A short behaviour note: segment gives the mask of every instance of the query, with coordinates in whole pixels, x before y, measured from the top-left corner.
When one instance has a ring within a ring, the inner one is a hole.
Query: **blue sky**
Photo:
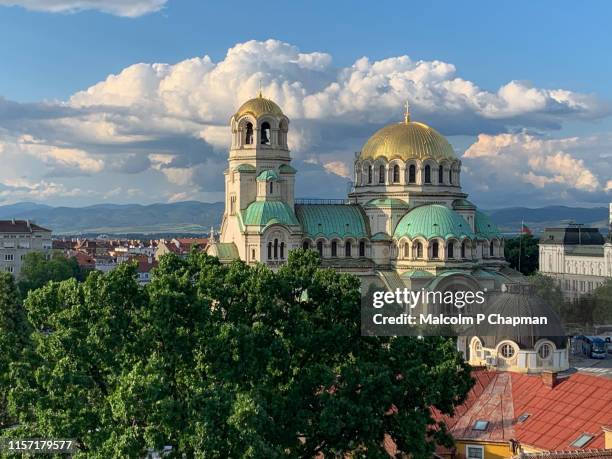
[[[253,90],[255,72],[263,80],[266,92],[283,106],[291,117],[294,157],[303,178],[302,195],[316,182],[322,196],[342,196],[353,153],[378,128],[400,116],[402,97],[410,97],[415,115],[448,136],[462,158],[465,170],[463,186],[484,207],[554,204],[600,205],[612,199],[611,122],[609,102],[612,98],[612,41],[610,1],[589,2],[587,7],[576,2],[373,2],[326,1],[261,3],[178,0],[0,0],[0,14],[0,115],[0,158],[12,167],[0,171],[0,203],[33,200],[55,204],[81,205],[99,202],[146,202],[191,199],[214,201],[222,198],[221,172],[225,164],[224,124],[235,107]],[[232,82],[226,86],[214,83],[215,72],[222,72]],[[298,55],[308,56],[315,66],[294,65]],[[363,96],[354,106],[341,101],[349,94]],[[352,87],[346,73],[356,76],[363,87]],[[330,93],[330,85],[340,82],[343,93]],[[185,64],[209,55],[209,63]],[[152,63],[170,64],[162,71]]]

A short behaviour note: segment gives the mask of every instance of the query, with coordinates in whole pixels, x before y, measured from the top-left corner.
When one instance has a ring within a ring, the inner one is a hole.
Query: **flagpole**
[[[522,244],[522,238],[524,223],[524,217],[521,222],[521,226],[519,234],[519,253],[518,264],[518,268],[519,274],[521,271],[521,264]]]

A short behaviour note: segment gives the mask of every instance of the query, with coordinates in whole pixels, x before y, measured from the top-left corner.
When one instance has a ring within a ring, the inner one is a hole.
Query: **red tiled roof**
[[[582,434],[587,433],[595,437],[582,448],[604,448],[604,439],[603,426],[612,423],[612,380],[580,373],[576,373],[564,378],[560,378],[558,384],[552,389],[543,384],[540,377],[512,373],[512,394],[515,415],[519,416],[524,413],[530,414],[527,420],[514,426],[517,438],[521,443],[548,450],[573,450],[580,449],[570,445]]]
[[[457,408],[454,417],[441,416],[436,410],[432,410],[435,421],[444,421],[455,439],[475,439],[493,441],[506,441],[512,438],[525,445],[544,450],[555,451],[598,449],[604,448],[604,434],[602,428],[612,423],[612,380],[579,373],[558,379],[557,385],[553,388],[547,387],[540,376],[503,372],[490,372],[476,369],[472,374],[476,382],[463,405]],[[581,448],[570,445],[584,433],[592,435],[592,439]],[[486,430],[480,431],[472,429],[476,420],[487,420],[489,424]],[[521,414],[530,414],[523,422],[515,421]]]
[[[589,449],[580,451],[575,450],[569,451],[553,451],[541,453],[525,453],[519,456],[514,456],[515,459],[579,459],[602,458],[612,458],[612,449]]]

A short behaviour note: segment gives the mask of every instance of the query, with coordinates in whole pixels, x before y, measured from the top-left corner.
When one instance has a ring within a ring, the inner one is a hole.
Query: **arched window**
[[[508,343],[501,345],[501,347],[500,352],[502,357],[506,359],[510,359],[514,356],[515,352],[514,346]]]
[[[332,241],[331,246],[331,255],[332,257],[336,257],[337,255],[337,241]]]
[[[428,165],[426,165],[424,171],[425,177],[424,181],[426,184],[430,184],[431,182],[431,167]]]
[[[268,259],[272,259],[272,242],[268,242],[267,251],[267,257]]]
[[[380,165],[379,168],[379,183],[384,184],[385,182],[385,169],[384,165]]]
[[[256,256],[256,252],[255,249],[252,249],[251,259],[254,260],[255,260]]]
[[[453,182],[453,176],[452,169],[449,169],[449,183],[452,184]]]
[[[404,258],[408,258],[409,256],[409,243],[407,242],[404,243],[403,252],[404,252],[403,254]]]
[[[464,259],[466,258],[466,245],[465,241],[464,241],[461,246],[461,258]]]
[[[274,239],[274,248],[273,246],[274,252],[274,259],[278,259],[278,239]]]
[[[246,129],[245,144],[252,144],[253,142],[253,127],[252,123],[248,122],[246,125]]]
[[[273,182],[269,182],[269,193],[272,194],[273,194]]]
[[[538,352],[538,354],[541,359],[545,360],[549,358],[551,354],[552,348],[550,344],[548,343],[544,343],[539,347]]]
[[[361,240],[359,244],[359,256],[361,257],[365,257],[365,241]]]
[[[310,247],[309,241],[306,240],[304,241],[303,242],[302,248],[305,250],[308,250]]]
[[[372,174],[373,176],[373,169],[371,165],[369,166],[368,167],[368,184],[371,184],[373,179]]]
[[[439,243],[437,242],[433,242],[432,247],[432,258],[434,258],[434,259],[439,257]]]
[[[413,253],[415,253],[417,259],[422,259],[423,257],[423,246],[421,242],[416,242],[413,248]]]
[[[323,241],[319,240],[317,243],[317,250],[320,256],[323,257]]]
[[[410,165],[409,168],[409,175],[408,179],[409,183],[415,183],[416,181],[416,166],[414,165]]]
[[[283,242],[281,242],[280,247],[280,259],[284,259],[285,258],[284,251],[285,247],[285,243]]]
[[[352,246],[351,245],[351,241],[346,241],[345,246],[345,255],[346,257],[350,257],[352,256],[351,253]]]
[[[399,165],[395,165],[393,168],[393,183],[399,183],[400,179],[400,169]]]
[[[441,164],[438,169],[438,182],[439,184],[443,184],[443,171],[444,173],[443,167]]]
[[[271,141],[271,132],[270,125],[268,122],[264,122],[261,126],[261,144],[264,145],[270,145]]]
[[[492,258],[494,255],[494,245],[493,241],[490,242],[489,250],[489,254]]]
[[[447,257],[451,259],[454,258],[454,243],[450,242],[449,242],[447,250],[448,252]]]

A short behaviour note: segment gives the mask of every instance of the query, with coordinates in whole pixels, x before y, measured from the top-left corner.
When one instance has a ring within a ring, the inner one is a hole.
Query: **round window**
[[[538,354],[541,359],[547,359],[550,357],[552,349],[550,344],[546,343],[545,343],[540,346],[538,350]]]
[[[503,344],[501,347],[501,353],[502,357],[508,359],[513,357],[515,353],[515,351],[514,347],[510,344]]]

